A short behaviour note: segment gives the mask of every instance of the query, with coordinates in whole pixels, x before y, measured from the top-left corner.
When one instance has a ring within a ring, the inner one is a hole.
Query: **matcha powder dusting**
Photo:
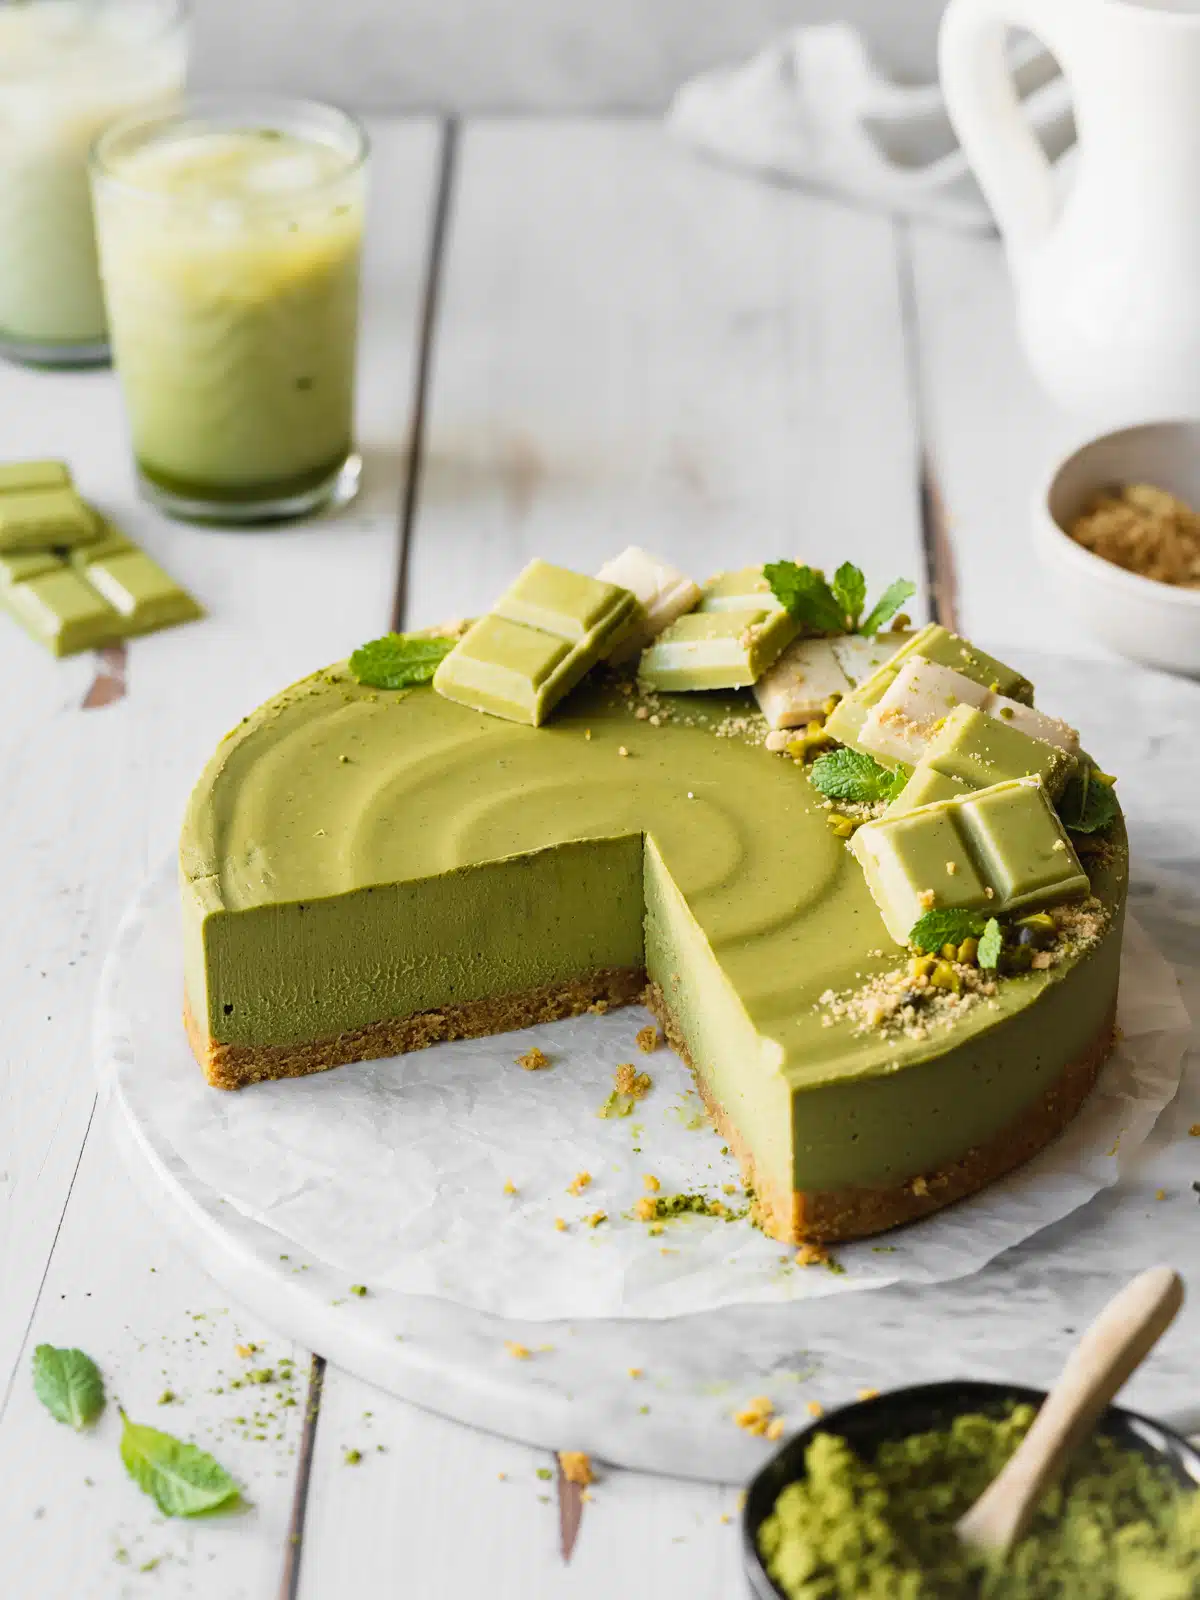
[[[1163,1470],[1139,1454],[1100,1436],[1080,1453],[1067,1477],[1041,1504],[1029,1535],[1002,1566],[990,1566],[961,1547],[953,1527],[1017,1447],[1033,1420],[1034,1408],[1022,1404],[1002,1416],[960,1415],[949,1428],[884,1443],[869,1466],[842,1439],[826,1433],[816,1435],[806,1452],[806,1477],[783,1490],[759,1534],[760,1551],[768,1572],[790,1600],[1200,1600],[1200,1494],[1183,1493]]]

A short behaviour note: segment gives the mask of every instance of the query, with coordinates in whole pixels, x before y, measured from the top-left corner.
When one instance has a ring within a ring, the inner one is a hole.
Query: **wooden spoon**
[[[1101,1414],[1171,1324],[1183,1302],[1183,1285],[1178,1273],[1162,1265],[1143,1272],[1113,1298],[1086,1331],[1040,1409],[1023,1442],[990,1485],[957,1524],[956,1531],[965,1545],[1001,1558],[1023,1537],[1038,1502],[1063,1471],[1070,1457],[1091,1432]]]

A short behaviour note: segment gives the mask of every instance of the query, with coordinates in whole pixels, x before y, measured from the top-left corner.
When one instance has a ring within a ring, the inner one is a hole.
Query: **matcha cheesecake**
[[[628,561],[617,584],[534,565],[487,616],[454,638],[392,636],[282,691],[224,739],[192,795],[181,838],[186,1020],[194,1051],[214,1087],[233,1088],[644,999],[695,1074],[711,1115],[741,1162],[763,1226],[780,1239],[834,1240],[877,1232],[973,1192],[1041,1149],[1079,1109],[1111,1044],[1125,884],[1125,839],[1110,781],[1081,756],[1003,725],[1003,740],[955,722],[949,742],[924,719],[937,767],[884,762],[825,731],[836,715],[869,728],[880,672],[897,682],[896,655],[944,662],[947,630],[856,636],[850,607],[837,633],[781,582],[749,599],[741,632],[679,627],[686,616],[739,616],[694,585],[698,606],[649,633],[657,602]],[[732,659],[804,679],[786,653],[840,647],[846,689],[800,727],[772,728],[749,687],[686,688],[689,660],[704,686]],[[681,575],[657,561],[654,580],[678,593]],[[654,687],[665,660],[676,691]],[[930,797],[930,775],[951,787]]]

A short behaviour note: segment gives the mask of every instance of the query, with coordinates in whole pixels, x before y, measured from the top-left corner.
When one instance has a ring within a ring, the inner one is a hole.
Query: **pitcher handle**
[[[1067,72],[1073,21],[1080,16],[1074,0],[950,0],[942,22],[939,41],[940,77],[950,120],[1011,253],[1021,255],[1047,236],[1055,221],[1056,199],[1050,164],[1022,113],[1006,52],[1006,31],[1010,26],[1026,29],[1045,44]]]

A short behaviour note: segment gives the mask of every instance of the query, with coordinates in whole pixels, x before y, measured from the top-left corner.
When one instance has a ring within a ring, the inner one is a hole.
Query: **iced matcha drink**
[[[107,358],[104,307],[97,270],[87,165],[90,146],[105,127],[131,113],[168,107],[179,100],[185,66],[185,30],[177,0],[0,0],[0,351],[17,359],[53,365],[83,364]]]
[[[143,490],[171,514],[228,523],[294,516],[353,492],[358,466],[353,443],[353,391],[366,144],[356,124],[333,110],[291,102],[244,104],[216,100],[192,102],[175,116],[120,125],[100,140],[92,164],[101,268],[114,352]]]

